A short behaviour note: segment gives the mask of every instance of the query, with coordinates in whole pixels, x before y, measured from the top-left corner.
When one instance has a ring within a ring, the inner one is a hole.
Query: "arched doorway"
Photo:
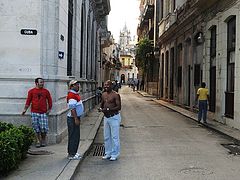
[[[125,74],[121,74],[121,79],[120,83],[123,84],[125,84]]]

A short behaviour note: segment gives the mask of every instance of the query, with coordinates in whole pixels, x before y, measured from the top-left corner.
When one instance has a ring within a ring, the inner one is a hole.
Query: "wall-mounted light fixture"
[[[160,48],[157,46],[155,47],[154,48],[154,54],[155,56],[159,56],[160,52]]]
[[[204,41],[204,37],[202,32],[198,32],[195,37],[196,43],[198,44],[202,44]]]

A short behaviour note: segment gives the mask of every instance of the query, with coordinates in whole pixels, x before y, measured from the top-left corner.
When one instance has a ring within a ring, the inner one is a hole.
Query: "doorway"
[[[215,112],[216,96],[216,66],[214,66],[210,68],[210,96],[209,109],[211,112]]]
[[[120,83],[123,84],[125,84],[125,75],[123,74],[121,74],[121,79]]]

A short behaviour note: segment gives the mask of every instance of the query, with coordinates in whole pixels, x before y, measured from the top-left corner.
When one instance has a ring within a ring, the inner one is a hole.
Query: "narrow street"
[[[86,156],[75,175],[74,179],[87,180],[124,180],[144,180],[148,179],[153,180],[212,180],[238,180],[240,176],[240,156],[229,155],[227,150],[220,144],[227,143],[231,143],[231,141],[225,137],[209,130],[189,119],[154,102],[149,98],[143,97],[136,92],[134,92],[127,86],[123,86],[120,92],[122,100],[122,123],[120,131],[121,141],[121,154],[119,159],[113,162],[106,160],[102,160],[100,156],[93,155],[94,150],[94,146],[88,156]],[[95,145],[103,143],[103,126],[101,126],[95,141]]]

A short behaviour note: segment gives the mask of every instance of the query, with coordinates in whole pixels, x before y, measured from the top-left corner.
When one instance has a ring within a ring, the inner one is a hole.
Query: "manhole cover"
[[[27,153],[31,155],[46,155],[55,154],[53,152],[44,150],[28,150],[28,152]]]
[[[180,170],[180,173],[187,174],[195,174],[208,175],[214,173],[212,172],[211,172],[208,170],[204,168],[199,167],[195,167],[191,166],[193,167],[185,168]]]
[[[104,156],[105,150],[105,149],[103,144],[94,144],[94,149],[93,156]]]
[[[240,155],[240,146],[236,144],[232,143],[230,144],[221,144],[222,146],[229,150],[229,154],[238,155]]]

